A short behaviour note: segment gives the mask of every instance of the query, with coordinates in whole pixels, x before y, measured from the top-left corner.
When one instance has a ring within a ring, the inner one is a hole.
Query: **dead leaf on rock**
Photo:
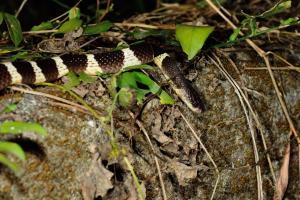
[[[72,88],[73,93],[74,92],[81,97],[87,96],[85,95],[88,94],[89,90],[83,85],[80,85],[75,88]]]
[[[173,131],[175,129],[176,125],[178,122],[177,118],[181,118],[181,116],[179,111],[176,107],[175,109],[169,110],[166,111],[165,116],[167,116],[167,118],[163,120],[164,122],[162,129],[162,132],[166,132]]]
[[[285,153],[282,164],[280,170],[278,180],[277,178],[276,189],[273,198],[274,200],[278,200],[283,199],[283,197],[287,188],[288,182],[289,168],[290,150],[290,141],[289,141],[285,151]]]
[[[109,189],[113,188],[113,186],[110,179],[112,178],[113,174],[113,173],[106,169],[102,164],[101,159],[98,155],[96,153],[91,163],[89,170],[81,180],[82,185],[81,186],[82,193],[83,197],[84,200],[92,200],[98,197],[104,197]]]
[[[160,147],[161,150],[167,153],[172,156],[178,156],[179,154],[179,148],[178,144],[177,144],[174,142],[170,142],[166,144],[165,144]]]
[[[56,38],[46,39],[42,41],[37,45],[39,50],[43,52],[54,53],[65,53],[66,51],[70,52],[74,51],[78,51],[79,48],[80,50],[80,45],[74,40],[83,34],[83,29],[81,28],[79,29],[75,31],[69,32],[64,35],[64,38]]]
[[[165,135],[161,130],[162,119],[160,114],[159,113],[155,113],[154,115],[155,117],[153,123],[153,125],[151,129],[151,133],[152,133],[154,138],[160,143],[162,144],[166,144],[172,142],[173,140]]]
[[[189,183],[188,182],[196,178],[197,176],[197,168],[195,167],[189,166],[174,160],[169,163],[169,167],[173,170],[174,170],[176,176],[180,186],[185,186]]]

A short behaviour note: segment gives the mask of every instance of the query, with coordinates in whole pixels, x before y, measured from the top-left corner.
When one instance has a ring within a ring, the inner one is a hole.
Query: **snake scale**
[[[137,44],[124,49],[109,52],[93,54],[72,54],[70,53],[55,57],[42,59],[35,61],[26,61],[4,62],[0,63],[0,91],[8,86],[21,83],[26,84],[31,84],[45,82],[50,82],[58,79],[71,71],[77,73],[84,72],[89,75],[106,74],[111,74],[116,73],[125,68],[131,66],[152,62],[152,61],[160,68],[167,80],[169,80],[175,92],[190,109],[195,112],[201,112],[203,107],[198,93],[190,83],[189,81],[185,79],[180,69],[180,64],[166,53],[156,54],[151,45]]]

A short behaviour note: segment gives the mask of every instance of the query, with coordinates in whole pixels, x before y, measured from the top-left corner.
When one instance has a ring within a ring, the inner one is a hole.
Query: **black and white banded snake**
[[[180,64],[166,53],[156,54],[150,44],[137,44],[124,49],[115,51],[95,54],[67,54],[50,58],[42,59],[35,61],[26,61],[4,62],[0,63],[0,91],[8,86],[21,83],[26,84],[30,84],[54,81],[65,75],[71,71],[77,73],[83,72],[89,75],[106,74],[116,73],[127,67],[152,62],[152,61],[160,68],[167,80],[169,80],[174,91],[191,110],[195,112],[202,112],[203,106],[199,94],[193,87],[188,80],[185,79],[180,69]]]

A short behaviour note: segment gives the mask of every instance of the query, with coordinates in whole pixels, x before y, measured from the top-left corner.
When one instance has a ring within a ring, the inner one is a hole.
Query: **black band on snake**
[[[127,67],[151,62],[152,61],[160,68],[167,80],[170,80],[172,87],[177,94],[193,112],[200,112],[203,107],[198,93],[184,76],[180,70],[180,64],[172,58],[166,53],[155,55],[151,45],[139,44],[120,50],[110,52],[95,54],[67,54],[50,58],[33,61],[26,61],[6,62],[0,63],[0,90],[1,90],[8,86],[21,83],[30,84],[53,81],[65,75],[69,72],[72,71],[76,73],[84,72],[89,75],[106,74],[116,73]]]

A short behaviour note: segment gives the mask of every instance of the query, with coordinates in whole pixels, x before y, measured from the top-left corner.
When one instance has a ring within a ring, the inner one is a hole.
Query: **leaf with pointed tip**
[[[80,9],[77,7],[73,7],[73,8],[69,10],[69,17],[70,21],[72,19],[79,19],[80,17]]]
[[[117,82],[118,87],[123,88],[130,88],[135,90],[137,98],[138,104],[141,104],[145,95],[148,93],[157,94],[159,95],[161,105],[162,104],[174,104],[174,101],[171,96],[168,95],[165,91],[161,90],[160,86],[156,83],[148,76],[141,72],[123,72],[118,78],[118,84]],[[141,85],[141,84],[148,87],[147,89],[143,89],[138,86]]]
[[[86,35],[93,35],[108,31],[112,26],[113,24],[109,21],[104,21],[100,23],[95,25],[89,25],[85,28],[84,33]]]
[[[82,22],[82,20],[75,18],[73,19],[72,19],[68,21],[67,21],[61,25],[61,26],[58,30],[59,33],[65,33],[70,32],[77,29],[81,26]]]
[[[20,44],[23,39],[22,31],[20,23],[18,19],[14,16],[7,13],[4,13],[4,19],[6,23],[10,37],[16,47]]]
[[[195,26],[189,25],[179,24],[177,25],[176,26],[176,38],[180,43],[183,50],[188,56],[189,60],[193,59],[196,54],[200,51],[209,35],[213,32],[214,28],[215,27],[209,26]]]
[[[38,25],[32,27],[31,30],[31,31],[35,31],[48,30],[53,28],[53,24],[49,21],[45,21],[47,22],[43,22]]]

